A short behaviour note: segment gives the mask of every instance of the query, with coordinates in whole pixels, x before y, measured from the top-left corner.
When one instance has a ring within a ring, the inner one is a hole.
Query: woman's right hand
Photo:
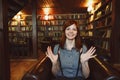
[[[53,64],[57,63],[58,58],[58,54],[54,55],[52,51],[51,46],[48,46],[47,49],[46,56],[50,58],[50,59]]]
[[[94,54],[96,50],[95,47],[91,47],[86,53],[82,53],[81,56],[81,62],[85,62],[92,58],[96,57],[98,55]]]

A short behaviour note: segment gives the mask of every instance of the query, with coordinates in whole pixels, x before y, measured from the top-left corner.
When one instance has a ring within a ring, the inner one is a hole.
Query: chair
[[[91,71],[90,74],[89,78],[85,80],[120,80],[120,73],[109,64],[103,61],[96,57],[97,58],[92,59],[89,61],[90,71]],[[31,69],[23,76],[22,80],[52,80],[50,79],[54,78],[51,71],[52,66],[51,62],[49,58],[45,57],[42,61],[38,61],[38,63]]]

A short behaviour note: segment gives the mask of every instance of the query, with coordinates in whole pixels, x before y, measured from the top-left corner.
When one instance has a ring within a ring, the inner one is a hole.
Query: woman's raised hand
[[[96,50],[95,47],[91,47],[86,53],[82,53],[81,56],[81,63],[83,63],[89,60],[91,58],[93,58],[97,55],[95,54],[94,54]]]
[[[54,55],[52,51],[51,46],[48,46],[47,49],[46,56],[49,57],[52,62],[52,63],[56,63],[58,58],[58,54]]]

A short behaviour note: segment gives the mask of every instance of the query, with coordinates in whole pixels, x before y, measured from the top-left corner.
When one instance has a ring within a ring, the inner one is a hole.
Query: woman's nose
[[[72,28],[70,31],[71,32],[73,32]]]

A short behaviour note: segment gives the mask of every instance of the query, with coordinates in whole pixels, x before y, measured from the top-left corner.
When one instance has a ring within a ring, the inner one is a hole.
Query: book
[[[110,29],[109,28],[106,32],[106,38],[110,38],[112,30]]]

